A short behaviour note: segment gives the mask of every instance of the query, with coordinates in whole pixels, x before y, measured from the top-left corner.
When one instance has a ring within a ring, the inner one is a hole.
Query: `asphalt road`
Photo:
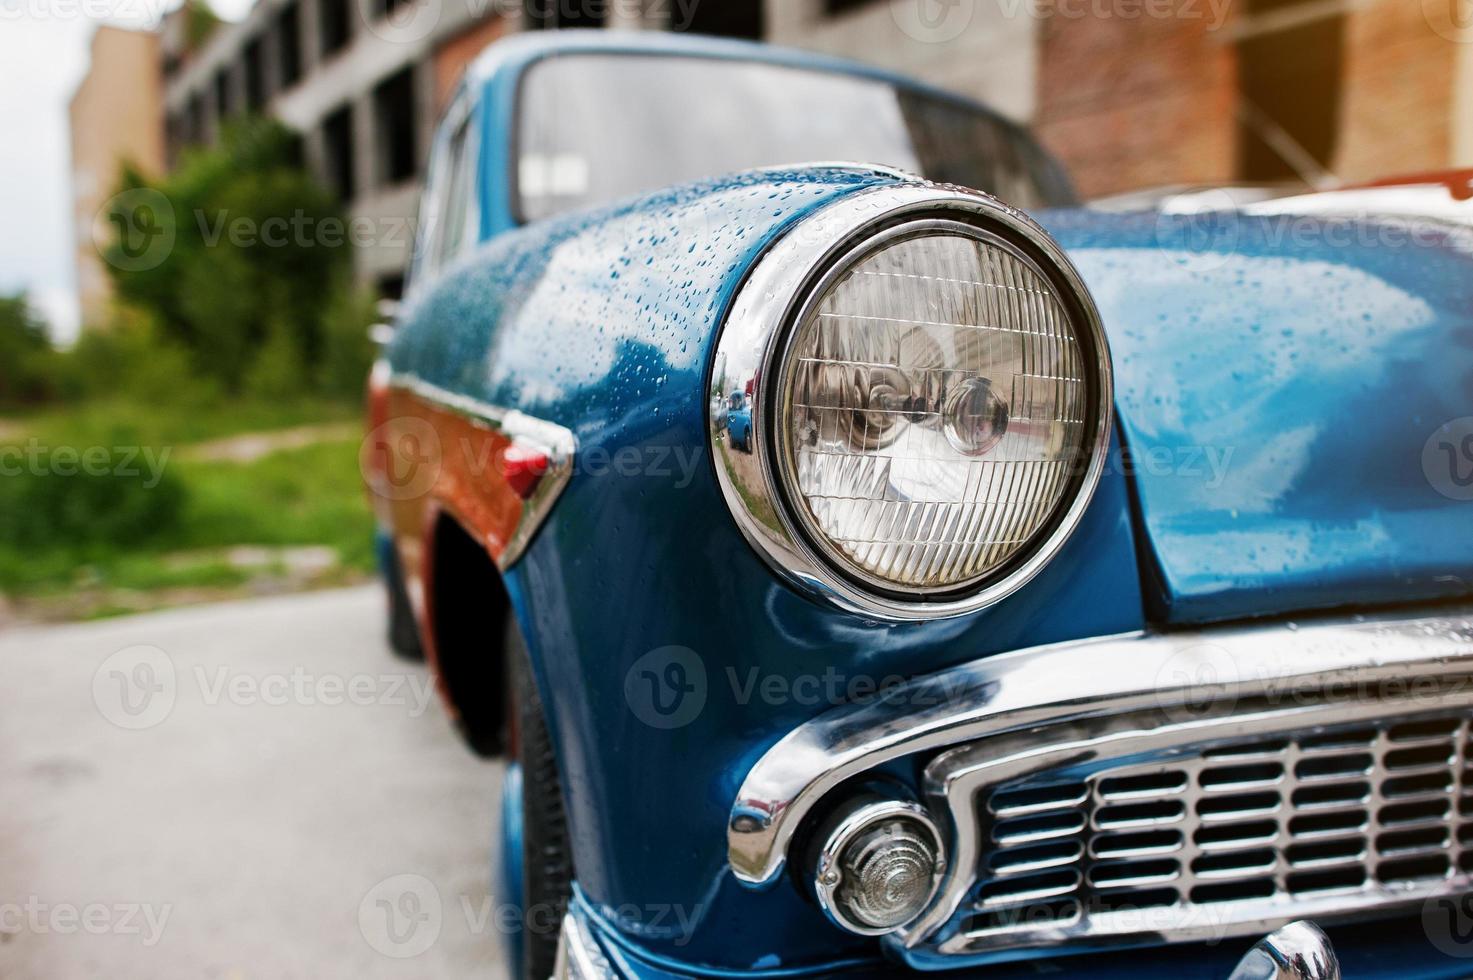
[[[420,667],[394,660],[381,638],[383,610],[376,587],[201,607],[104,622],[0,632],[0,978],[503,976],[500,941],[516,921],[487,889],[501,766],[473,759],[458,742]]]

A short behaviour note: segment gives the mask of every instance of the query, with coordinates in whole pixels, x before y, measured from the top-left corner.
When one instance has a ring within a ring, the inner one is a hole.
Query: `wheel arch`
[[[486,547],[451,511],[441,509],[427,537],[425,561],[425,624],[429,651],[443,699],[468,747],[479,756],[496,757],[506,749],[507,693],[506,633],[516,626],[509,594],[500,572]]]

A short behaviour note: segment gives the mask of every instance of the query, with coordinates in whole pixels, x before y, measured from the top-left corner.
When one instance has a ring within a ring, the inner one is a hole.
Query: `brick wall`
[[[1452,164],[1452,108],[1459,44],[1433,31],[1420,0],[1381,0],[1349,13],[1345,39],[1345,73],[1339,139],[1333,171],[1343,179],[1355,181],[1448,167]],[[1428,8],[1443,0],[1427,0]]]
[[[502,37],[507,31],[507,21],[500,17],[493,17],[473,25],[440,46],[434,54],[433,68],[434,116],[438,117],[452,95],[466,66],[487,46]]]
[[[103,25],[92,36],[90,68],[69,104],[74,240],[79,302],[84,327],[102,326],[108,318],[112,284],[94,241],[94,233],[103,222],[99,210],[117,189],[123,163],[128,163],[150,176],[164,172],[165,154],[163,135],[163,86],[158,34]]]
[[[1214,30],[1207,4],[1178,2],[1182,16],[1073,16],[1063,5],[1040,21],[1039,95],[1036,128],[1045,144],[1063,159],[1084,198],[1164,184],[1222,182],[1231,178],[1235,164],[1235,122],[1236,79],[1232,47]]]

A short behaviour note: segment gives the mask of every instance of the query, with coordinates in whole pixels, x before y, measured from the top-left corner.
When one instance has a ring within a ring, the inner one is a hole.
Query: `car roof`
[[[935,87],[905,75],[844,58],[759,42],[653,30],[566,29],[520,32],[491,43],[466,69],[462,85],[477,87],[506,72],[519,73],[537,61],[566,54],[601,54],[692,57],[736,60],[849,75],[882,82],[937,99],[958,104],[987,115],[1014,130],[1022,126],[983,103],[949,90]]]

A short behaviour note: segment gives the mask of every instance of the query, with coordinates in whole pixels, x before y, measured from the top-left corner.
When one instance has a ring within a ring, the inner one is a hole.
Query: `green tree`
[[[177,169],[159,182],[126,169],[109,220],[117,234],[106,256],[120,299],[148,313],[165,343],[186,351],[194,371],[233,392],[260,386],[279,394],[280,381],[288,377],[316,378],[323,370],[325,320],[337,297],[348,289],[351,260],[345,217],[335,199],[299,166],[296,135],[275,121],[246,118],[226,127],[220,146],[189,152]],[[295,371],[283,372],[281,359],[287,355],[301,358]],[[257,360],[270,360],[257,371]],[[259,385],[264,374],[274,380]]]
[[[0,295],[0,407],[17,407],[35,404],[46,400],[54,394],[53,372],[55,368],[56,356],[49,339],[45,324],[34,312],[23,294]]]

